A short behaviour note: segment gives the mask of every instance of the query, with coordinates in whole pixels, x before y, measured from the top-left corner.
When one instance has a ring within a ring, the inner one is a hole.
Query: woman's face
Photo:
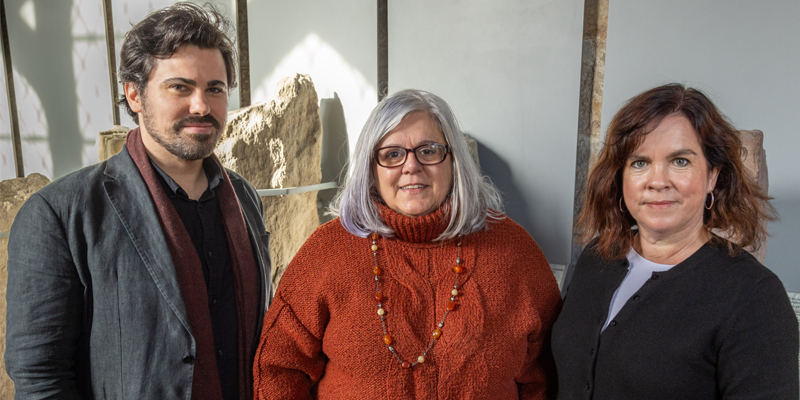
[[[677,238],[673,235],[688,235],[703,227],[703,214],[706,197],[714,188],[719,170],[709,171],[698,136],[688,119],[681,114],[674,114],[665,118],[655,130],[645,136],[643,142],[636,148],[628,159],[623,171],[623,193],[625,206],[637,222],[640,234],[656,239]]]
[[[414,152],[409,152],[403,166],[388,168],[373,163],[374,173],[379,194],[387,206],[396,212],[412,217],[425,215],[437,209],[448,195],[453,182],[452,158],[449,154],[443,163],[432,165],[423,165],[419,163]],[[412,112],[405,117],[400,124],[387,134],[379,143],[377,148],[395,146],[412,149],[424,144],[435,143],[446,144],[445,139],[434,119],[425,112]]]

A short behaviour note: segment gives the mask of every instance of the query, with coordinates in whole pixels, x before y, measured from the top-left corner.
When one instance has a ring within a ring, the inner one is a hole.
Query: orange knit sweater
[[[507,218],[491,224],[489,230],[462,237],[461,258],[464,271],[459,278],[458,306],[447,317],[441,334],[423,363],[406,370],[388,350],[377,311],[371,240],[354,236],[343,229],[338,219],[319,227],[301,248],[285,272],[266,316],[253,370],[257,399],[545,399],[554,397],[554,368],[549,350],[549,334],[561,303],[557,285],[542,252],[523,228]],[[443,230],[443,209],[422,217],[408,218],[382,207],[383,220],[396,231],[396,237],[377,239],[381,285],[387,327],[398,355],[412,363],[423,353],[438,322],[443,318],[452,289],[457,248],[454,241],[432,242]]]

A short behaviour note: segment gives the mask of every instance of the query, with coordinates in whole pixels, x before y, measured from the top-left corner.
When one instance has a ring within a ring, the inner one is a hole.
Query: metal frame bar
[[[5,2],[4,0],[0,0],[0,39],[2,46],[5,75],[11,131],[12,142],[15,165],[16,177],[21,178],[25,176],[21,144],[21,140],[18,115],[13,74],[13,70],[7,24]]]
[[[119,93],[117,81],[116,60],[116,55],[113,20],[112,5],[112,0],[103,0],[103,5],[107,51],[110,85],[112,101],[112,115],[113,125],[120,125],[120,113],[118,105]]]
[[[388,93],[388,7],[387,0],[377,0],[377,66],[378,102],[384,99]]]
[[[261,189],[257,190],[258,195],[262,197],[296,194],[314,191],[319,191],[338,188],[338,184],[335,182],[328,182],[312,185],[304,186],[273,189]]]
[[[567,288],[572,276],[573,268],[583,250],[583,246],[577,240],[580,233],[575,229],[575,223],[583,207],[588,175],[595,163],[599,152],[601,131],[600,120],[602,105],[609,0],[585,0],[584,7],[584,16],[581,75],[579,101],[579,124],[577,138],[572,239],[570,260],[564,271],[560,287]]]
[[[247,0],[236,0],[237,37],[239,65],[239,77],[240,83],[239,88],[240,108],[251,106],[250,70],[249,61],[249,40],[248,23]]]

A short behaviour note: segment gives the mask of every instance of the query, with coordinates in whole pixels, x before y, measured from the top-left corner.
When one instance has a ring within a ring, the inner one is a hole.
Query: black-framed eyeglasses
[[[441,163],[445,160],[450,150],[449,146],[445,144],[435,143],[427,143],[411,149],[395,146],[385,147],[375,150],[374,158],[379,165],[388,168],[403,166],[406,161],[409,152],[414,152],[417,162],[423,165],[433,165]]]

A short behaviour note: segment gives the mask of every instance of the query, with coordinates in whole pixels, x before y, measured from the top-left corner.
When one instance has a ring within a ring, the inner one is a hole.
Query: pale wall
[[[493,2],[478,0],[433,2],[421,0],[389,2],[389,91],[393,92],[406,88],[426,89],[440,95],[452,106],[463,130],[478,141],[481,166],[503,192],[508,215],[527,229],[542,248],[550,264],[568,264],[571,233],[579,94],[583,14],[583,1],[512,0]]]

